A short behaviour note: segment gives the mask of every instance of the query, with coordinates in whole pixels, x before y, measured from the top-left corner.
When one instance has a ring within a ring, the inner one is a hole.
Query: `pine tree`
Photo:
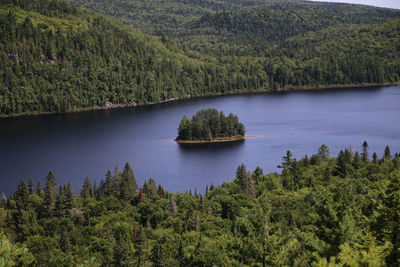
[[[91,181],[89,177],[86,177],[86,179],[84,181],[83,187],[82,187],[80,195],[85,199],[89,198],[93,198],[93,191]]]
[[[14,197],[16,201],[16,203],[19,209],[27,209],[28,203],[28,195],[29,195],[27,187],[23,178],[21,180],[18,185],[17,191],[15,192]]]
[[[257,183],[262,179],[264,175],[263,173],[263,169],[260,167],[258,165],[253,173],[253,178],[256,183]]]
[[[6,209],[7,202],[7,198],[4,192],[2,192],[0,202],[0,207],[4,209],[5,207]]]
[[[34,183],[32,177],[29,178],[28,186],[28,190],[29,194],[33,194],[34,192]]]
[[[170,197],[169,207],[169,211],[170,209],[171,213],[175,214],[177,211],[177,207],[175,202],[174,197],[172,194]]]
[[[137,259],[137,266],[140,267],[145,265],[145,260],[146,238],[143,227],[141,226],[139,226],[137,230],[137,237],[134,244],[135,250],[136,251],[135,255]]]
[[[367,141],[364,141],[362,145],[363,149],[363,151],[361,155],[362,160],[363,162],[367,162],[369,158],[368,149],[368,145]]]
[[[387,145],[385,148],[384,154],[384,158],[387,159],[391,159],[391,154],[390,147]]]
[[[99,197],[99,189],[97,183],[96,179],[95,181],[94,179],[93,186],[93,195],[98,201]]]
[[[147,194],[145,195],[151,198],[155,198],[157,195],[157,187],[155,181],[151,178],[150,177],[148,183],[144,183],[143,188],[143,193]]]
[[[196,211],[194,215],[193,228],[194,231],[198,231],[200,230],[201,220],[200,215],[198,211]]]
[[[329,156],[329,151],[328,147],[324,144],[322,144],[318,150],[317,156],[318,155],[323,161],[327,161],[328,160],[330,155]]]
[[[110,170],[108,170],[106,176],[105,183],[105,195],[108,196],[116,196],[117,193],[116,190],[114,179]]]
[[[337,158],[337,163],[336,172],[340,177],[344,178],[346,175],[347,170],[346,165],[345,153],[344,153],[341,149]]]
[[[165,236],[163,239],[158,241],[155,245],[152,250],[151,260],[153,264],[153,266],[158,267],[160,267],[167,266],[167,265],[166,261],[165,263],[166,253],[164,249],[163,244],[165,241]]]
[[[138,199],[138,204],[142,202],[143,200],[143,190],[141,189],[139,190]]]
[[[375,151],[373,154],[373,158],[372,162],[376,164],[378,160],[377,154]]]
[[[40,181],[38,181],[36,189],[37,196],[38,195],[41,197],[43,197],[44,191],[43,193],[42,185]]]
[[[345,163],[350,164],[352,163],[353,157],[353,153],[351,148],[351,146],[349,151],[349,149],[345,149],[344,154],[344,159]]]
[[[307,155],[306,154],[303,160],[303,164],[306,168],[310,163],[309,159]]]
[[[242,163],[243,164],[239,165],[236,171],[236,178],[238,183],[242,190],[245,188],[246,177],[247,173],[246,166]]]
[[[46,179],[46,184],[44,194],[45,192],[44,206],[44,210],[45,216],[50,217],[52,217],[54,214],[56,198],[56,191],[55,187],[56,185],[56,181],[54,176],[52,172],[50,171]]]
[[[5,26],[6,37],[11,41],[12,41],[16,38],[17,26],[17,20],[13,11],[10,9],[4,20]]]
[[[159,197],[162,199],[164,198],[164,190],[162,186],[160,184],[158,187],[157,193],[158,192]]]
[[[137,185],[136,179],[135,179],[133,171],[130,166],[129,163],[126,163],[123,171],[121,176],[120,187],[120,196],[122,200],[130,200],[136,192],[138,186]]]
[[[249,170],[246,175],[244,186],[243,190],[244,192],[249,198],[254,199],[256,195],[254,181],[253,176]]]
[[[290,167],[293,161],[292,157],[293,155],[291,151],[289,150],[287,150],[285,156],[282,157],[282,161],[281,165],[277,166],[280,168]]]
[[[106,185],[103,179],[101,179],[100,182],[99,190],[98,191],[98,195],[96,197],[97,200],[104,199],[102,198],[106,197]]]
[[[353,162],[353,166],[356,170],[357,169],[360,167],[361,162],[361,158],[358,152],[359,151],[356,151]]]
[[[70,215],[70,211],[74,208],[73,191],[72,186],[70,182],[69,181],[64,192],[63,201],[63,210],[62,212],[63,216],[68,216]]]
[[[330,167],[327,167],[324,172],[323,178],[324,176],[324,181],[329,182],[331,179],[331,172],[329,168]]]

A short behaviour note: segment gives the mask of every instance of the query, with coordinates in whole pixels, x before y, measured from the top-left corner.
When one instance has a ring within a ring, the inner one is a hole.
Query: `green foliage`
[[[282,158],[282,173],[265,174],[259,166],[251,173],[244,164],[238,166],[234,180],[206,190],[204,195],[195,190],[195,194],[167,192],[150,177],[139,190],[133,170],[127,162],[123,170],[108,171],[99,185],[86,177],[80,194],[74,195],[71,184],[62,185],[56,190],[56,180],[53,173],[49,172],[44,191],[39,183],[35,190],[31,179],[28,184],[21,180],[14,194],[8,198],[2,197],[0,204],[0,266],[7,266],[189,266],[348,266],[394,266],[399,264],[400,254],[400,187],[399,154],[391,155],[390,148],[386,147],[382,159],[373,152],[373,161],[368,160],[368,144],[364,141],[361,153],[347,149],[341,150],[337,157],[330,156],[327,145],[321,145],[316,154],[297,160],[289,149]],[[213,108],[197,112],[190,121],[186,116],[181,120],[178,139],[201,140],[244,135],[244,128],[233,114],[226,116]],[[65,16],[73,16],[82,11],[66,5]],[[30,32],[36,31],[29,19],[24,19],[24,27]],[[18,20],[12,20],[13,12],[7,12],[9,30]],[[53,47],[47,46],[44,51],[49,58],[54,56]],[[17,32],[7,36],[8,40],[19,39]],[[43,10],[35,10],[40,14],[53,14]],[[32,3],[31,9],[39,8]]]
[[[400,82],[399,38],[400,11],[353,5],[312,3],[300,1],[269,1],[257,0],[235,1],[214,0],[161,2],[157,0],[145,1],[85,1],[77,0],[72,2],[91,8],[135,26],[147,33],[156,34],[161,37],[152,37],[132,28],[89,11],[58,0],[20,1],[3,0],[0,5],[0,116],[27,114],[64,112],[142,104],[199,96],[275,89]]]
[[[31,266],[35,264],[35,259],[31,253],[30,253],[26,247],[17,245],[11,243],[4,234],[0,233],[0,266],[10,267],[13,266]]]
[[[207,141],[219,139],[225,139],[240,138],[245,135],[245,128],[243,124],[239,122],[238,117],[231,113],[226,117],[221,110],[219,113],[216,109],[209,108],[211,109],[204,109],[197,112],[190,121],[185,115],[182,119],[178,129],[178,135],[176,140],[187,141]]]

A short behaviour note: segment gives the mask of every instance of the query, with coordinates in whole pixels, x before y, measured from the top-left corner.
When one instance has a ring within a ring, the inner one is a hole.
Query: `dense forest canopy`
[[[282,158],[282,174],[272,173],[264,174],[260,166],[251,172],[243,164],[238,167],[233,181],[217,186],[212,185],[200,193],[196,190],[184,193],[173,193],[165,190],[151,178],[141,186],[137,184],[134,173],[127,163],[122,170],[108,171],[100,182],[86,178],[79,194],[74,194],[70,183],[58,186],[53,173],[49,173],[44,184],[21,180],[15,193],[7,198],[3,195],[0,204],[0,264],[7,266],[12,263],[21,266],[238,266],[395,266],[400,264],[400,203],[400,154],[391,152],[388,145],[380,156],[369,151],[368,142],[363,142],[360,152],[347,149],[340,151],[337,157],[332,157],[326,145],[321,145],[316,154],[296,159],[289,150]]]
[[[145,1],[133,0],[116,2],[109,0],[69,0],[73,4],[89,8],[108,16],[118,19],[147,33],[167,38],[173,38],[185,47],[203,54],[210,55],[216,57],[233,55],[238,56],[258,56],[269,57],[271,46],[282,44],[289,38],[338,26],[354,27],[356,25],[366,25],[377,24],[400,17],[400,11],[395,9],[378,8],[370,6],[302,1],[279,0],[275,1],[262,0],[250,1],[219,1],[211,0],[189,1],[171,0],[165,1],[153,0]]]
[[[392,83],[400,81],[400,11],[353,5],[312,3],[293,1],[270,1],[261,8],[262,1],[171,1],[159,6],[167,15],[172,13],[164,6],[170,3],[179,5],[184,4],[195,9],[207,10],[196,16],[183,12],[184,22],[177,32],[152,37],[114,20],[58,0],[19,1],[3,0],[0,5],[0,116],[41,113],[78,111],[84,109],[101,108],[152,103],[167,100],[205,95],[311,87]],[[129,12],[129,5],[124,8],[123,1],[108,3],[104,4],[117,12]],[[144,20],[147,16],[132,16]]]
[[[211,108],[209,109],[205,109],[198,111],[190,120],[188,117],[184,116],[181,121],[178,130],[178,135],[176,139],[178,141],[195,141],[200,140],[205,141],[243,138],[245,134],[245,128],[243,124],[239,122],[239,118],[231,113],[226,117],[223,112],[219,112],[215,109]]]

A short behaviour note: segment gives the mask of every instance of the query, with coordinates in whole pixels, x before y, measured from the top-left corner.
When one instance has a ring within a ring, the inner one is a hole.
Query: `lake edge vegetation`
[[[283,265],[297,266],[358,265],[381,266],[399,264],[399,252],[400,206],[398,201],[400,192],[400,153],[392,154],[388,145],[381,158],[374,152],[371,157],[367,142],[363,142],[360,153],[351,149],[341,150],[337,157],[331,157],[327,145],[321,145],[316,154],[295,159],[289,149],[282,158],[282,174],[274,173],[265,174],[259,166],[251,173],[243,164],[238,167],[234,179],[219,186],[207,186],[203,194],[196,190],[183,193],[169,192],[151,178],[139,188],[132,170],[127,162],[122,171],[109,171],[100,182],[86,178],[79,194],[74,194],[70,183],[57,187],[55,176],[49,171],[44,188],[40,182],[35,186],[31,178],[27,183],[21,180],[15,193],[7,198],[3,195],[0,202],[0,249],[3,253],[0,262],[5,265],[16,264],[20,266],[42,265],[119,266],[231,266],[235,265],[250,266]]]
[[[400,13],[394,10],[348,5],[327,5],[294,1],[290,5],[278,0],[262,9],[223,12],[217,14],[206,14],[198,21],[189,23],[189,28],[199,31],[200,40],[183,33],[183,40],[195,40],[193,44],[180,42],[178,36],[150,36],[120,22],[58,0],[20,1],[3,0],[1,4],[0,19],[0,116],[13,116],[26,114],[61,113],[103,108],[141,105],[208,95],[281,90],[285,88],[302,88],[351,85],[399,83],[400,79],[400,31]],[[272,30],[281,24],[280,17],[288,17],[291,26],[284,29],[278,41],[263,30],[266,22]],[[342,21],[339,16],[332,16],[332,24],[323,16],[318,17],[314,14],[338,14],[347,10],[351,13]],[[303,29],[302,34],[296,35],[298,25]],[[210,33],[221,33],[221,36],[211,37]],[[367,23],[365,14],[374,14],[368,17],[371,23]],[[256,45],[250,47],[245,40],[249,40]]]

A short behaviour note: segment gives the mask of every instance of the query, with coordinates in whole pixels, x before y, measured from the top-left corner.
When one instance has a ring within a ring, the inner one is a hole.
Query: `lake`
[[[130,163],[140,186],[150,177],[168,190],[178,192],[194,189],[203,192],[207,184],[217,185],[233,179],[237,166],[243,162],[252,171],[259,165],[265,173],[279,171],[277,167],[286,151],[290,149],[297,158],[316,153],[321,144],[326,144],[329,148],[332,156],[337,156],[339,150],[352,146],[353,150],[361,150],[361,145],[365,139],[369,144],[371,156],[375,150],[381,158],[385,147],[389,144],[393,154],[400,151],[400,86],[336,89],[202,98],[140,107],[111,110],[103,110],[72,114],[0,119],[0,192],[4,192],[8,195],[16,190],[19,179],[24,178],[27,182],[30,176],[36,181],[44,181],[49,170],[53,171],[59,185],[71,180],[75,193],[79,193],[85,177],[98,180],[104,178],[108,168],[113,171],[115,167],[122,169],[126,162]],[[211,107],[221,110],[226,114],[235,113],[246,128],[246,135],[258,136],[241,142],[185,146],[176,144],[173,140],[177,134],[177,128],[183,115],[191,116],[198,110]]]

